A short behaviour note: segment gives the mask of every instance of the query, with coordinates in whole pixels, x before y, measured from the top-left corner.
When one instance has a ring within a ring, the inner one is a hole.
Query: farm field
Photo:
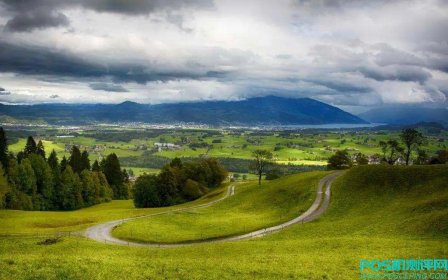
[[[405,167],[373,166],[353,168],[337,179],[333,185],[333,194],[330,207],[324,215],[314,222],[293,226],[281,232],[265,237],[244,241],[197,245],[178,248],[138,248],[98,243],[79,236],[64,237],[61,242],[51,245],[37,245],[43,237],[2,237],[0,244],[0,278],[6,279],[11,274],[17,279],[105,279],[186,279],[359,279],[359,259],[430,258],[447,256],[448,248],[448,209],[446,205],[448,191],[446,183],[448,174],[446,165]],[[75,216],[84,216],[85,210],[70,212]],[[244,191],[235,193],[235,198],[244,199]],[[23,216],[33,217],[36,212],[24,212]],[[297,179],[305,175],[294,175]],[[17,232],[27,232],[24,228]],[[273,189],[276,182],[271,181]]]
[[[244,160],[250,160],[255,149],[267,149],[273,152],[275,163],[284,165],[323,166],[327,164],[327,159],[337,150],[347,149],[352,154],[360,152],[369,155],[382,154],[379,141],[386,141],[390,139],[399,139],[399,131],[384,131],[380,129],[336,130],[263,131],[212,129],[170,130],[166,129],[117,131],[109,129],[104,131],[95,133],[88,131],[65,135],[65,131],[39,132],[35,139],[42,139],[47,153],[54,149],[60,158],[64,156],[68,157],[72,145],[77,145],[83,150],[89,151],[91,161],[102,158],[110,153],[115,153],[121,158],[138,174],[142,174],[145,169],[147,173],[160,169],[166,162],[175,157],[186,158],[195,158],[203,156]],[[427,130],[427,141],[423,147],[429,155],[448,147],[448,134],[447,130],[435,131]],[[26,142],[26,138],[18,137],[10,147],[10,151],[16,153],[22,150]],[[156,143],[170,144],[175,146],[155,148]],[[248,173],[241,169],[238,173]],[[154,157],[158,159],[158,163],[154,162]]]

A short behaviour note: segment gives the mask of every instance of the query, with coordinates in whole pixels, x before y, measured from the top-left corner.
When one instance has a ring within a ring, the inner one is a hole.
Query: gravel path
[[[205,204],[151,214],[133,218],[122,219],[96,225],[87,229],[84,235],[88,238],[99,242],[103,242],[109,244],[144,247],[178,247],[204,243],[212,243],[228,241],[233,241],[249,239],[263,236],[277,232],[295,224],[308,222],[316,219],[327,209],[330,201],[331,189],[331,185],[335,178],[343,172],[336,172],[326,176],[320,180],[317,188],[316,199],[308,210],[297,217],[284,223],[271,227],[255,231],[240,235],[207,240],[201,240],[189,242],[168,244],[146,243],[130,242],[113,237],[111,233],[114,228],[123,223],[129,221],[142,218],[160,215],[188,210],[208,207],[217,203],[233,195],[235,186],[233,185],[229,186],[225,196],[217,200]]]

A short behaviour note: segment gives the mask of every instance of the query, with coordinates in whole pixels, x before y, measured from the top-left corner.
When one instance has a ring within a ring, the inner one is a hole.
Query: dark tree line
[[[405,164],[407,165],[414,164],[444,164],[448,162],[448,151],[444,150],[436,152],[436,155],[430,158],[425,151],[419,148],[425,143],[425,138],[422,133],[413,128],[403,129],[400,135],[401,144],[398,140],[392,139],[385,141],[380,141],[379,146],[382,152],[382,156],[379,156],[381,163],[392,165],[397,164],[401,158]],[[352,158],[346,149],[341,151],[338,151],[328,159],[328,169],[343,169],[350,168],[354,163]],[[365,155],[358,153],[355,158],[355,162],[359,165],[368,164],[368,159]],[[412,159],[413,154],[417,155]]]
[[[42,140],[36,143],[32,136],[28,137],[24,150],[14,155],[8,152],[7,140],[4,131],[0,127],[0,162],[2,166],[2,174],[0,174],[7,182],[0,194],[0,206],[4,208],[27,210],[68,210],[77,209],[108,201],[112,199],[125,199],[129,197],[129,181],[125,170],[121,170],[116,154],[109,155],[98,164],[98,160],[91,166],[87,151],[81,152],[78,147],[74,146],[68,159],[64,156],[60,162],[54,149],[47,158]]]
[[[157,175],[142,175],[136,181],[134,187],[134,203],[136,207],[156,207],[173,205],[196,199],[209,191],[209,189],[219,186],[227,176],[227,171],[214,159],[202,159],[183,163],[179,158],[175,158],[168,164],[162,168],[161,172]]]

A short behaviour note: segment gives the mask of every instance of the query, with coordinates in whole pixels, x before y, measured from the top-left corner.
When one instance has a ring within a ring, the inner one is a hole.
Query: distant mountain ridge
[[[309,98],[302,98],[296,99],[271,96],[266,96],[237,101],[211,101],[159,104],[155,105],[141,104],[128,101],[118,104],[48,104],[26,105],[10,105],[0,104],[0,115],[23,119],[30,119],[39,118],[51,123],[103,122],[138,122],[167,124],[179,122],[214,125],[284,125],[325,124],[361,124],[368,123],[360,118],[328,104]]]
[[[427,108],[416,106],[405,106],[401,107],[390,107],[374,109],[358,115],[363,119],[373,123],[400,124],[411,124],[423,122],[438,122],[448,124],[448,109],[442,108]]]

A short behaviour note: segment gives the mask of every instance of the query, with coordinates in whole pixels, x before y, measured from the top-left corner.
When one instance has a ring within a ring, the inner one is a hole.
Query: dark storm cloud
[[[11,93],[5,89],[1,87],[0,88],[0,96],[4,96],[11,95]]]
[[[155,12],[163,11],[167,12],[166,19],[167,21],[190,33],[191,29],[183,27],[183,16],[171,13],[171,11],[181,9],[186,7],[197,8],[208,8],[213,6],[212,0],[185,0],[181,1],[175,0],[59,0],[0,0],[0,4],[3,3],[6,8],[11,14],[11,19],[7,20],[6,30],[12,32],[27,32],[36,29],[65,26],[69,25],[69,20],[60,10],[65,8],[74,7],[81,7],[99,12],[105,12],[130,15],[146,15]]]
[[[377,65],[384,66],[392,65],[396,64],[401,65],[411,65],[420,66],[425,64],[423,59],[413,54],[396,49],[386,44],[375,45],[379,52],[379,53],[375,55],[374,60]]]
[[[211,0],[139,0],[85,0],[83,1],[77,1],[83,6],[87,8],[95,10],[99,12],[107,12],[123,14],[138,15],[148,14],[156,11],[167,10],[173,10],[180,9],[186,7],[211,7],[213,3]]]
[[[65,26],[69,26],[69,21],[67,17],[63,14],[59,12],[49,11],[34,11],[32,12],[20,13],[15,16],[7,22],[5,26],[5,30],[12,32],[27,32],[31,31],[35,29],[40,29],[54,27]]]
[[[148,14],[156,11],[165,10],[174,10],[191,7],[192,8],[209,8],[213,6],[213,0],[1,0],[0,2],[4,3],[9,10],[16,12],[28,12],[38,10],[57,10],[62,8],[82,6],[82,7],[100,12],[108,12],[121,14],[140,15]]]
[[[127,92],[129,91],[120,85],[107,83],[92,83],[88,86],[92,89],[95,90],[100,90],[110,92]]]
[[[352,84],[347,82],[330,80],[310,80],[309,82],[326,87],[332,90],[343,93],[366,93],[371,92],[371,89],[365,86]]]
[[[188,71],[176,70],[171,71],[167,70],[163,71],[149,65],[143,65],[128,63],[114,64],[106,65],[90,61],[71,54],[58,52],[43,48],[18,46],[0,41],[0,72],[9,72],[30,75],[51,75],[63,77],[66,76],[82,78],[111,77],[113,81],[117,83],[126,82],[134,82],[142,84],[152,81],[163,81],[189,79],[204,79],[216,77],[223,77],[226,72],[212,71],[197,71],[189,66]]]
[[[432,77],[430,73],[420,68],[414,67],[395,67],[394,69],[390,70],[380,67],[374,68],[370,67],[362,67],[358,70],[367,78],[373,79],[377,81],[382,81],[391,80],[407,82],[417,82],[422,84]]]

